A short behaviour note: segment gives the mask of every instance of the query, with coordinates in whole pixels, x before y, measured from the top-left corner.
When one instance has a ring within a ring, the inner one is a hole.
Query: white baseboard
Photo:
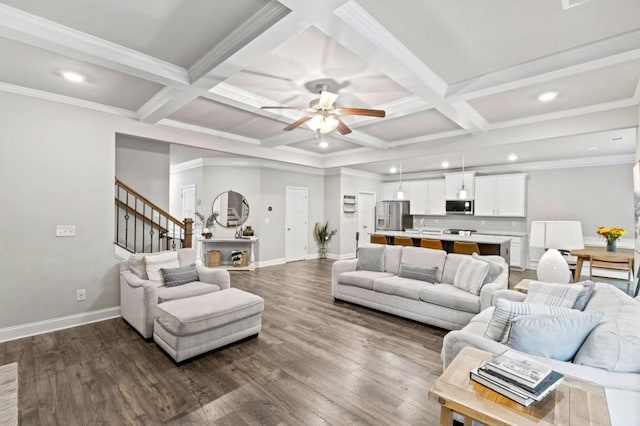
[[[260,268],[263,267],[267,267],[272,266],[281,265],[286,263],[286,260],[283,258],[276,258],[278,259],[274,259],[265,261],[256,262],[256,267]]]
[[[0,329],[0,342],[8,341],[40,334],[105,320],[115,318],[120,316],[120,306],[113,307],[87,312],[29,323]]]
[[[311,260],[320,258],[320,256],[318,252],[314,253],[308,253],[306,257],[306,260]]]
[[[356,257],[356,253],[354,252],[355,253],[339,254],[329,253],[327,254],[327,258],[335,260],[339,260],[352,259]]]

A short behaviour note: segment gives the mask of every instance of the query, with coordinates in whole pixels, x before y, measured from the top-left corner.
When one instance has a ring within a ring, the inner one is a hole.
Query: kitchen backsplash
[[[413,226],[415,230],[421,227],[421,220],[423,220],[422,225],[426,228],[437,228],[448,229],[452,228],[463,229],[470,229],[479,231],[506,231],[527,232],[527,222],[526,218],[500,218],[486,217],[464,216],[446,216],[440,217],[413,215]]]

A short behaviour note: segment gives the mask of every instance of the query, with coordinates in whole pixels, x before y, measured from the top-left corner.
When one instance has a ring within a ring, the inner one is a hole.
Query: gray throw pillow
[[[482,257],[475,252],[471,255],[473,259],[485,262],[489,264],[489,270],[486,277],[485,276],[484,284],[489,283],[495,282],[500,275],[503,271],[503,266],[498,263]]]
[[[456,287],[476,296],[480,294],[481,287],[484,283],[489,270],[489,265],[487,262],[475,260],[470,256],[462,259],[459,264],[454,277],[453,284]]]
[[[437,279],[438,267],[429,268],[423,267],[419,265],[415,265],[406,263],[401,263],[399,271],[399,277],[417,280],[424,281],[431,283],[436,283]]]
[[[529,284],[527,296],[523,302],[535,304],[540,304],[568,308],[573,308],[575,302],[583,288],[584,287],[573,284],[563,284],[549,283],[534,281]]]
[[[574,284],[578,285],[582,284],[583,288],[580,292],[573,306],[573,309],[577,309],[583,312],[592,295],[595,287],[595,283],[591,281],[585,281]]]
[[[361,247],[358,251],[358,258],[356,268],[356,270],[362,270],[380,272],[385,272],[385,246],[371,246],[369,247]]]
[[[195,264],[189,266],[174,268],[160,268],[160,271],[163,277],[164,282],[167,287],[179,286],[185,284],[196,281],[199,281],[199,276]]]
[[[508,335],[510,323],[514,318],[524,315],[562,315],[568,313],[575,312],[570,309],[545,305],[511,301],[503,298],[497,298],[494,312],[485,332],[484,337],[503,343],[505,342]]]
[[[604,316],[604,312],[598,311],[582,312],[577,311],[561,315],[527,315],[514,318],[511,323],[507,340],[505,344],[513,349],[533,355],[564,361],[571,361],[589,334],[600,322]]]

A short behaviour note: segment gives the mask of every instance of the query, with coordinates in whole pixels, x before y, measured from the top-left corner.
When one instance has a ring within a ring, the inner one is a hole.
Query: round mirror
[[[247,201],[242,194],[230,190],[219,194],[215,199],[212,206],[212,213],[217,214],[216,218],[216,222],[222,226],[227,227],[233,227],[241,225],[246,221],[249,215],[249,206]]]

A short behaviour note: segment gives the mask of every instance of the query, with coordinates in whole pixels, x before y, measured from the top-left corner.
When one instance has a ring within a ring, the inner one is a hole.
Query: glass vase
[[[610,252],[616,252],[617,247],[616,246],[617,240],[615,239],[613,240],[608,240],[607,242],[607,246],[606,250]]]

